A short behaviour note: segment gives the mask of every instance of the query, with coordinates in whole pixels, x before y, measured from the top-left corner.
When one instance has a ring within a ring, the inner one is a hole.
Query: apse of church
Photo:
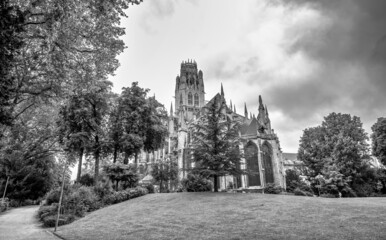
[[[285,175],[282,154],[278,137],[272,128],[267,106],[263,102],[263,98],[259,96],[257,117],[247,110],[247,106],[245,104],[244,115],[237,114],[232,102],[226,109],[226,114],[233,119],[239,121],[241,126],[240,131],[242,142],[239,149],[245,154],[239,167],[247,171],[247,173],[240,176],[224,176],[219,178],[220,189],[225,189],[229,187],[247,189],[261,189],[271,182],[285,188]],[[207,106],[213,102],[215,98],[226,104],[224,91],[221,84],[221,92],[216,95],[210,100],[206,102],[205,99],[203,72],[197,68],[197,62],[191,60],[181,63],[180,74],[176,77],[174,111],[171,105],[169,124],[169,152],[173,152],[177,155],[179,171],[179,181],[188,175],[186,170],[192,167],[194,163],[191,158],[192,146],[190,146],[190,140],[189,125],[195,121],[203,106]]]

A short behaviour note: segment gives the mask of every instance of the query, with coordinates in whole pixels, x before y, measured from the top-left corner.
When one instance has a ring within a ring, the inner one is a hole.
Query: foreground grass
[[[212,193],[171,193],[169,194],[152,194],[108,207],[94,212],[83,218],[69,225],[60,227],[58,234],[66,239],[165,239],[325,239],[386,239],[386,198],[369,198],[333,199],[279,195]]]

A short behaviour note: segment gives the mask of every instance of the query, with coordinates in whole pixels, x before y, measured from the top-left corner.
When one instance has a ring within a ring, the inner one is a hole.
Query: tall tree
[[[10,125],[12,122],[12,104],[13,90],[15,87],[15,78],[12,74],[11,71],[15,63],[15,55],[17,55],[17,51],[23,46],[23,42],[19,35],[23,30],[24,16],[18,7],[10,5],[10,0],[5,0],[0,2],[0,36],[1,34],[0,43],[0,125]]]
[[[373,155],[377,157],[385,166],[386,164],[386,118],[382,117],[378,118],[377,122],[372,126],[372,130],[373,132],[371,136],[372,142],[372,151]]]
[[[124,88],[118,100],[118,104],[112,112],[110,119],[110,139],[113,144],[114,158],[115,163],[118,152],[123,152],[125,155],[124,160],[124,164],[128,164],[128,158],[134,156],[136,165],[139,152],[143,149],[146,151],[154,151],[163,145],[167,133],[167,129],[165,125],[167,116],[164,107],[153,97],[147,98],[148,89],[144,89],[138,86],[138,82],[133,82],[131,87]]]
[[[131,2],[137,4],[141,1],[132,0],[124,1],[110,1],[106,0],[94,1],[62,0],[45,1],[25,0],[27,1],[10,0],[1,2],[1,14],[0,27],[2,37],[0,49],[1,65],[1,83],[0,112],[4,121],[9,121],[10,114],[15,120],[31,106],[59,100],[64,96],[71,94],[74,89],[78,89],[84,82],[106,80],[109,75],[113,74],[119,64],[116,56],[124,50],[124,42],[119,37],[125,34],[124,28],[119,26],[120,18],[126,16],[124,12]]]
[[[240,163],[241,157],[239,149],[240,140],[239,137],[239,124],[226,115],[226,104],[224,99],[217,96],[212,104],[204,108],[203,117],[202,115],[198,122],[192,125],[192,133],[193,156],[196,163],[195,168],[192,170],[205,176],[213,178],[214,187],[214,191],[218,192],[218,177],[228,175],[226,174],[238,175],[242,173],[242,170],[238,167]]]
[[[59,118],[57,123],[58,129],[59,142],[67,152],[72,153],[77,153],[78,157],[78,169],[76,181],[79,182],[81,177],[82,163],[82,159],[84,155],[86,148],[90,141],[92,130],[89,124],[89,115],[88,111],[87,102],[83,98],[83,96],[76,96],[74,95],[69,98],[61,108],[59,112]]]
[[[321,125],[317,127],[304,130],[303,136],[301,138],[298,153],[299,159],[303,161],[309,169],[312,176],[318,175],[325,168],[329,165],[335,165],[339,170],[343,174],[347,177],[356,175],[363,164],[365,164],[368,158],[368,145],[367,143],[368,137],[363,128],[360,120],[358,117],[347,114],[336,113],[332,113],[325,117]]]

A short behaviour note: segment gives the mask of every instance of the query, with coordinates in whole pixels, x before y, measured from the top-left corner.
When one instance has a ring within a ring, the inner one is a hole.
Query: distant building
[[[283,153],[283,157],[284,165],[285,170],[292,169],[296,169],[301,170],[301,171],[305,169],[305,167],[304,163],[297,158],[297,153]]]

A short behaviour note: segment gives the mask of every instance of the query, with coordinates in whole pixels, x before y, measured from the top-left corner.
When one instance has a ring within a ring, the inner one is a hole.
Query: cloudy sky
[[[360,117],[367,132],[378,117],[386,115],[386,0],[245,0],[241,1],[221,0],[145,0],[141,5],[130,7],[127,12],[129,18],[122,21],[127,33],[124,39],[128,49],[118,57],[122,65],[111,79],[114,84],[114,91],[120,92],[122,87],[128,86],[134,81],[138,81],[140,86],[151,89],[151,93],[168,108],[173,100],[175,79],[179,71],[180,64],[183,60],[194,59],[204,74],[206,101],[220,91],[220,84],[223,83],[226,98],[236,104],[237,111],[242,113],[245,101],[250,112],[258,113],[258,96],[262,95],[264,103],[268,106],[273,127],[278,134],[283,152],[297,152],[298,145],[303,129],[321,124],[324,116],[332,112],[348,113]]]

